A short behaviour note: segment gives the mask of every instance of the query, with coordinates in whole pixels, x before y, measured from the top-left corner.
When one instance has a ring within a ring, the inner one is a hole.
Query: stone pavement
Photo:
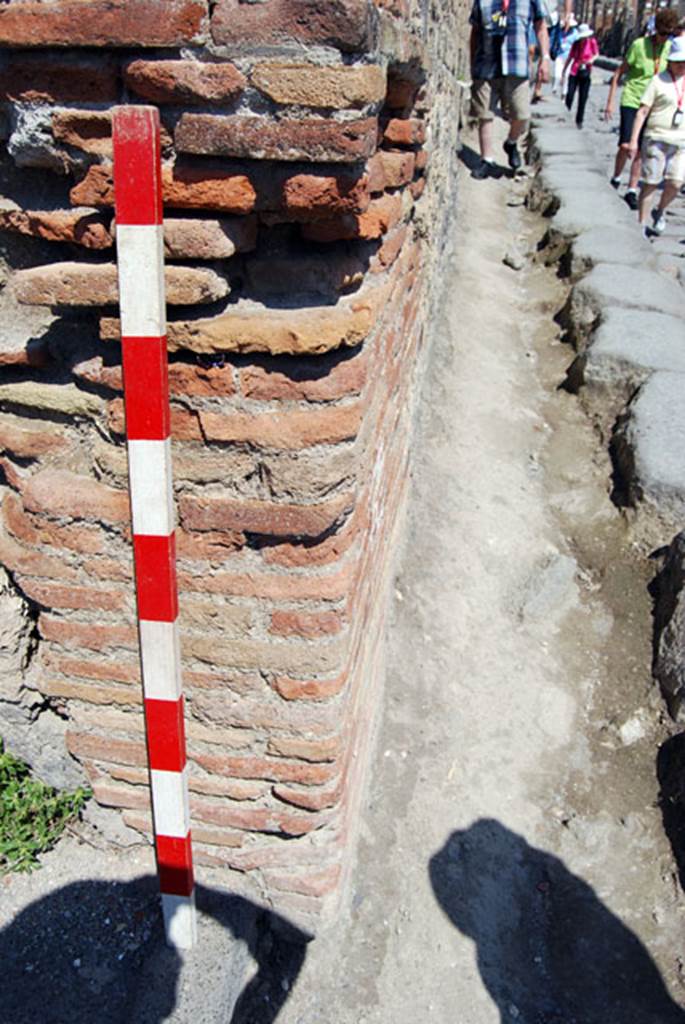
[[[561,316],[567,339],[579,353],[568,373],[567,387],[577,392],[611,452],[614,469],[614,500],[634,512],[645,548],[670,548],[670,560],[683,558],[679,540],[685,509],[685,416],[682,400],[685,365],[683,356],[685,300],[685,201],[681,194],[667,213],[667,229],[663,236],[643,239],[634,214],[608,183],[616,146],[616,126],[602,120],[610,74],[596,71],[585,127],[579,132],[561,101],[549,94],[535,110],[532,151],[542,164],[531,198],[533,205],[550,216],[546,263],[560,257],[562,270],[569,274],[573,286]],[[657,583],[657,625],[655,670],[662,683],[671,712],[681,718],[685,681],[661,670],[660,660],[685,660],[684,631],[674,624],[685,618],[682,573],[670,572]]]

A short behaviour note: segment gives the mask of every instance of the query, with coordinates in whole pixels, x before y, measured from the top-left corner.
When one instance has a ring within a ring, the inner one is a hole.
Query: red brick
[[[192,576],[186,573],[179,574],[179,587],[190,592],[218,593],[227,596],[254,597],[269,600],[297,601],[301,600],[324,601],[336,601],[346,599],[355,576],[355,566],[350,562],[333,574],[271,574],[254,572],[249,574],[226,573],[216,572],[210,575]]]
[[[391,110],[408,108],[412,106],[419,88],[418,84],[408,78],[404,78],[399,76],[391,70],[388,72],[387,89],[385,103],[386,107]]]
[[[108,112],[73,110],[66,111],[55,111],[52,116],[51,127],[54,138],[59,142],[70,145],[89,153],[108,156],[112,156],[112,135],[111,116]]]
[[[184,407],[172,404],[170,417],[171,435],[175,440],[192,441],[203,441],[203,434],[197,413]],[[108,405],[108,426],[111,432],[116,435],[123,435],[125,431],[124,403],[122,399],[114,399]]]
[[[83,572],[90,576],[110,581],[125,582],[130,582],[133,578],[133,568],[130,558],[124,562],[109,558],[97,558],[84,561],[82,565]]]
[[[101,216],[94,210],[80,208],[70,210],[30,211],[22,210],[9,200],[0,201],[0,229],[46,240],[73,243],[90,249],[99,250],[111,247],[113,240]]]
[[[262,551],[264,560],[267,564],[279,565],[289,567],[311,567],[329,564],[340,559],[357,539],[368,523],[368,511],[358,505],[342,529],[317,543],[293,543],[283,542],[264,547]]]
[[[333,865],[320,871],[309,871],[305,874],[290,874],[274,871],[265,871],[263,877],[268,888],[272,889],[300,894],[305,896],[320,897],[328,894],[335,890],[339,882],[341,871],[341,865]]]
[[[422,150],[416,153],[415,168],[417,172],[423,170],[427,167],[429,160],[429,155],[426,150]]]
[[[303,225],[302,232],[305,238],[313,241],[324,242],[351,239],[373,240],[382,236],[401,219],[403,211],[402,197],[398,194],[394,194],[372,199],[367,210],[361,214],[347,214],[334,220],[325,220]]]
[[[213,41],[219,45],[246,44],[253,46],[280,46],[285,43],[296,44],[326,44],[349,52],[366,52],[374,43],[374,21],[370,5],[364,0],[273,0],[266,4],[245,4],[237,0],[220,0],[213,8],[211,27]]]
[[[119,658],[101,661],[63,657],[51,656],[45,660],[48,667],[65,675],[74,675],[81,678],[101,680],[109,682],[140,683],[140,669],[138,663],[125,663]]]
[[[104,806],[111,807],[144,810],[149,810],[151,806],[149,792],[138,787],[110,784],[93,781],[92,786],[93,796],[98,803]]]
[[[229,258],[237,252],[250,251],[256,249],[258,222],[255,216],[229,218],[176,218],[168,217],[164,219],[164,234],[165,256],[172,258],[211,260]]]
[[[36,458],[46,455],[65,451],[69,446],[69,442],[65,437],[55,433],[54,427],[46,425],[43,429],[36,429],[20,427],[10,420],[0,420],[0,449],[20,458]]]
[[[68,517],[76,519],[94,519],[110,523],[128,522],[129,516],[129,501],[127,493],[107,486],[89,478],[65,470],[45,469],[32,477],[24,489],[23,497],[25,507],[34,512],[44,512],[53,517]]]
[[[253,68],[250,77],[251,84],[276,103],[284,105],[293,105],[333,110],[362,107],[379,102],[384,97],[386,81],[384,68],[377,64],[368,64],[348,66],[343,64],[329,65],[288,61],[262,61]]]
[[[372,272],[377,273],[381,272],[389,268],[395,261],[399,255],[406,240],[409,230],[407,225],[403,224],[390,234],[384,241],[374,256],[371,262],[370,268]]]
[[[7,493],[3,503],[3,517],[6,528],[16,538],[27,543],[38,544],[67,549],[90,554],[100,552],[104,545],[104,533],[96,527],[78,526],[60,527],[33,517],[26,514],[20,498],[16,495]]]
[[[233,531],[198,533],[190,532],[177,528],[176,539],[177,558],[200,561],[208,561],[215,563],[227,560],[238,550],[245,546],[246,540],[244,534]]]
[[[416,155],[412,152],[398,152],[380,151],[376,156],[381,165],[386,188],[398,188],[410,182],[414,175],[416,160]]]
[[[113,103],[119,98],[117,65],[100,53],[96,59],[65,59],[58,54],[51,54],[48,60],[44,54],[24,54],[18,55],[6,54],[0,74],[0,99],[36,103]]]
[[[213,63],[190,60],[140,60],[131,61],[124,71],[124,81],[128,89],[142,98],[157,104],[202,104],[206,102],[226,102],[237,98],[243,92],[246,82],[244,76],[233,64],[227,62]]]
[[[48,344],[44,338],[39,338],[26,340],[20,336],[7,341],[0,350],[0,366],[22,366],[45,367],[50,361],[50,354]]]
[[[266,795],[268,788],[265,784],[246,780],[233,780],[191,775],[189,779],[189,788],[191,792],[196,792],[208,796],[227,797],[233,800],[242,801],[255,801]]]
[[[163,167],[162,176],[164,202],[167,206],[188,209],[205,209],[236,214],[248,214],[254,209],[256,201],[256,191],[247,174],[215,168],[177,165],[173,168]],[[97,164],[90,167],[82,181],[70,191],[70,201],[77,206],[113,206],[114,200],[112,173],[109,166]]]
[[[341,742],[339,736],[333,736],[318,740],[311,740],[299,738],[285,737],[271,737],[267,745],[267,753],[272,755],[302,760],[313,763],[336,761],[340,753]]]
[[[275,833],[283,833],[291,835],[304,835],[318,828],[323,823],[309,816],[285,813],[270,809],[252,809],[232,808],[224,805],[203,802],[196,799],[190,799],[191,815],[193,819],[218,825],[258,832]]]
[[[34,550],[27,550],[8,537],[0,534],[0,564],[14,573],[20,573],[26,576],[43,577],[51,579],[73,580],[77,575],[76,570],[60,559],[49,556]],[[23,588],[28,595],[28,589]]]
[[[278,784],[273,787],[273,795],[284,802],[302,809],[315,812],[336,806],[340,801],[344,786],[344,777],[342,775],[336,785],[330,788],[319,787],[308,789],[295,789],[289,786]]]
[[[20,585],[28,597],[39,604],[49,608],[115,611],[122,610],[127,604],[127,592],[119,590],[100,590],[89,587],[68,586],[38,581],[26,578],[20,577]]]
[[[204,769],[221,776],[252,779],[262,779],[275,782],[291,782],[316,785],[330,781],[336,775],[338,770],[335,764],[313,764],[293,763],[265,758],[249,757],[240,758],[223,755],[206,754],[195,752],[192,758]]]
[[[297,450],[321,444],[334,444],[355,439],[359,431],[362,418],[362,409],[358,403],[353,405],[339,406],[328,409],[270,413],[266,414],[198,412],[203,434],[206,440],[239,443],[248,443],[252,446],[291,450]]]
[[[100,624],[85,622],[75,622],[42,613],[39,617],[39,632],[43,638],[67,647],[74,646],[100,651],[110,647],[121,647],[131,650],[137,649],[138,636],[135,627],[128,625]]]
[[[338,633],[344,628],[345,622],[341,613],[335,611],[319,612],[281,611],[273,613],[271,617],[270,632],[278,635],[291,636],[300,636],[308,638],[321,637]]]
[[[305,220],[312,220],[332,214],[352,212],[362,212],[369,206],[370,198],[368,178],[349,172],[342,171],[334,175],[325,174],[299,173],[288,177],[282,182],[280,203],[276,204],[276,209],[281,209],[296,219]]]
[[[265,401],[282,400],[322,402],[333,401],[360,394],[367,379],[368,351],[364,350],[350,358],[339,360],[337,355],[327,364],[322,357],[309,361],[299,359],[288,363],[287,368],[279,369],[280,363],[251,365],[240,371],[240,388],[246,398]]]
[[[377,145],[378,125],[376,117],[350,121],[335,121],[329,118],[287,119],[272,120],[265,117],[183,113],[174,134],[177,151],[187,153],[262,160],[330,162],[344,162],[353,163],[373,155]]]
[[[181,46],[199,39],[207,12],[207,0],[51,0],[45,3],[38,0],[16,0],[0,9],[0,45],[12,47],[51,46],[98,46],[129,47],[152,46]]]
[[[426,183],[425,178],[422,177],[415,181],[409,186],[412,197],[414,200],[418,200],[422,195],[425,189]]]
[[[339,694],[345,689],[348,681],[347,673],[344,673],[332,679],[302,681],[283,676],[275,678],[273,684],[276,691],[286,700],[309,700],[313,701],[326,700]]]
[[[71,730],[66,731],[66,742],[67,748],[72,755],[81,758],[91,758],[95,760],[125,765],[142,766],[147,765],[147,756],[146,747],[144,742],[122,739],[111,736],[103,736]]]
[[[241,532],[277,536],[318,536],[332,528],[335,524],[354,504],[351,495],[343,495],[334,499],[314,505],[293,505],[262,501],[240,501],[228,498],[212,497],[182,497],[179,503],[181,521],[185,528],[193,530],[206,530],[227,529]]]
[[[390,145],[402,145],[409,146],[422,144],[425,140],[425,127],[424,122],[416,119],[408,118],[404,119],[394,118],[387,123],[383,132],[383,143]]]
[[[82,379],[94,384],[119,392],[123,391],[122,366],[104,366],[102,356],[97,356],[83,361],[72,366],[72,372],[77,379]]]
[[[142,705],[142,691],[140,687],[109,686],[90,683],[81,683],[72,681],[49,678],[41,676],[38,686],[40,692],[47,696],[59,697],[73,700],[77,700],[96,705]]]

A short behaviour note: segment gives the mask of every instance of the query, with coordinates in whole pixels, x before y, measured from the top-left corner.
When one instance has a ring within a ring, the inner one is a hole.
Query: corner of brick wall
[[[7,277],[0,304],[8,329],[0,349],[0,460],[1,474],[0,559],[32,617],[34,641],[22,681],[24,705],[53,709],[66,723],[66,749],[92,785],[96,799],[143,836],[151,832],[132,583],[112,205],[110,108],[120,102],[154,102],[162,116],[173,459],[179,523],[177,543],[193,836],[198,873],[270,905],[314,930],[324,910],[335,911],[352,860],[383,678],[383,639],[388,590],[401,529],[421,358],[434,326],[454,227],[457,137],[467,12],[463,3],[272,0],[259,4],[198,0],[16,0],[0,7],[2,119],[6,150],[1,162],[0,239]]]

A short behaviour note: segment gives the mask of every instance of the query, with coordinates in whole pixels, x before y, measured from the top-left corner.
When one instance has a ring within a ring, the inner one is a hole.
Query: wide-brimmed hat
[[[672,39],[669,53],[667,57],[668,61],[685,61],[685,37],[679,36],[674,39]]]
[[[587,38],[593,35],[593,31],[589,25],[583,22],[578,28],[577,35],[577,39]]]

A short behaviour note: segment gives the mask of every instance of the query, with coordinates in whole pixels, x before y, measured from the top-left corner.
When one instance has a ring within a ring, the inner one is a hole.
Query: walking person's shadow
[[[599,899],[589,884],[570,872],[559,858],[534,847],[495,820],[482,819],[464,830],[454,831],[443,847],[431,859],[429,869],[434,892],[444,912],[460,931],[475,941],[481,979],[500,1011],[502,1023],[515,1019],[521,1024],[685,1024],[685,1012],[671,998],[654,963],[641,942]]]
[[[156,877],[147,875],[129,882],[83,881],[67,885],[25,907],[0,933],[0,1024],[152,1024],[177,1019],[179,979],[189,982],[180,954],[165,944]],[[194,989],[193,1019],[220,1024],[272,1024],[276,1019],[304,962],[309,936],[273,912],[255,906],[249,900],[196,885],[197,909],[224,929],[247,950],[258,968],[235,999],[246,974],[245,957],[232,957],[230,943],[222,942],[210,952],[202,931],[190,970]]]

